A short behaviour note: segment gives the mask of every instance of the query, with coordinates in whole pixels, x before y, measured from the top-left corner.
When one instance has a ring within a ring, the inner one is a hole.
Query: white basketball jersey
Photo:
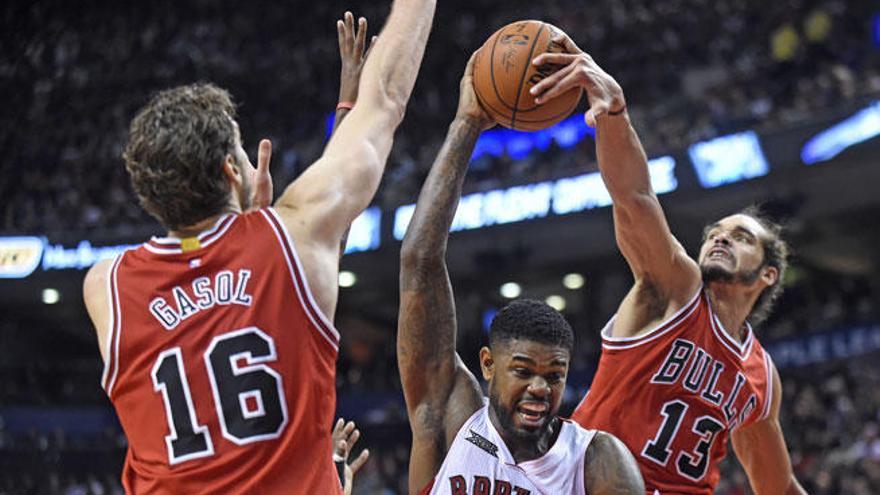
[[[586,450],[595,434],[595,430],[587,430],[568,420],[561,420],[561,430],[554,444],[542,457],[517,464],[499,434],[491,423],[486,405],[473,414],[463,425],[456,436],[439,471],[436,475],[431,486],[422,491],[423,494],[443,495],[584,495],[584,459]]]

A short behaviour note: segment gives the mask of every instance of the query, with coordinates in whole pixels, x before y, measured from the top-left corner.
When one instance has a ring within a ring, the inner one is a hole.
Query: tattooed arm
[[[622,442],[614,436],[599,430],[587,449],[584,464],[584,482],[586,493],[593,495],[643,495],[645,491],[644,483],[637,464],[633,456]]]
[[[482,392],[475,378],[467,369],[456,352],[456,318],[453,295],[445,261],[448,234],[461,193],[462,185],[473,148],[482,129],[492,124],[476,102],[472,87],[472,63],[469,63],[461,83],[461,95],[458,111],[440,151],[422,188],[414,214],[402,244],[400,278],[400,308],[397,343],[398,363],[413,437],[409,473],[409,492],[416,493],[432,480],[443,461],[449,444],[465,420],[482,406]]]

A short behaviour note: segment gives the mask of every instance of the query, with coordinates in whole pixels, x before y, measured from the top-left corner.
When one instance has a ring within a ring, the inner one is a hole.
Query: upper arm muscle
[[[772,398],[771,408],[769,416],[745,428],[739,428],[732,433],[731,438],[735,453],[746,472],[753,490],[757,495],[793,493],[799,493],[800,487],[794,479],[791,463],[778,417],[782,396],[781,381],[774,365],[772,376],[774,394]]]
[[[598,431],[588,447],[585,455],[584,468],[584,480],[586,492],[592,495],[617,495],[621,494],[640,495],[645,493],[644,483],[636,461],[624,444],[613,435],[603,431]]]
[[[322,156],[288,187],[275,203],[281,213],[297,217],[297,223],[302,225],[303,234],[323,244],[337,246],[353,220],[369,205],[377,189],[392,142],[392,133],[378,131],[388,123],[382,123],[381,114],[369,116],[370,108],[356,106],[336,131]]]
[[[107,288],[107,284],[110,276],[109,272],[112,265],[112,260],[103,260],[94,265],[87,273],[83,283],[83,296],[87,311],[94,326],[97,335],[98,343],[102,358],[106,361],[107,357],[105,353],[106,341],[109,336],[110,304]]]
[[[635,284],[618,309],[613,331],[614,337],[631,337],[652,328],[672,315],[691,300],[701,283],[700,269],[694,260],[689,257],[684,249],[671,233],[659,203],[653,193],[634,193],[627,198],[616,197],[614,205],[615,235],[621,252],[627,260],[635,278]]]
[[[465,366],[455,350],[456,318],[452,288],[442,259],[401,262],[400,312],[398,322],[397,357],[413,438],[410,463],[410,492],[415,493],[431,480],[441,465],[450,444],[463,423],[482,405],[482,393],[475,378]]]

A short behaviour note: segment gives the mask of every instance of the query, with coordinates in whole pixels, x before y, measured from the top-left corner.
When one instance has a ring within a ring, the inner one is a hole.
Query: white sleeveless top
[[[423,494],[437,495],[472,494],[480,493],[514,495],[585,495],[584,482],[584,459],[586,450],[595,435],[595,430],[587,430],[568,420],[561,420],[561,430],[554,444],[542,457],[517,464],[499,434],[491,423],[487,405],[477,411],[462,425],[453,442],[439,471],[435,476],[431,486],[423,490]]]

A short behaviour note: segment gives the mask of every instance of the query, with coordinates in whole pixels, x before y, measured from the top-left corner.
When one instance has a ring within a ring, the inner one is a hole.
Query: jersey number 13
[[[716,419],[707,415],[696,418],[691,429],[695,433],[701,437],[691,452],[681,451],[675,459],[676,468],[679,474],[695,481],[699,481],[706,474],[709,464],[710,451],[718,433],[724,429],[724,425]],[[674,400],[663,405],[662,412],[664,419],[658,432],[654,438],[648,441],[641,454],[661,466],[666,466],[673,452],[670,446],[681,425],[688,407],[684,401]]]

